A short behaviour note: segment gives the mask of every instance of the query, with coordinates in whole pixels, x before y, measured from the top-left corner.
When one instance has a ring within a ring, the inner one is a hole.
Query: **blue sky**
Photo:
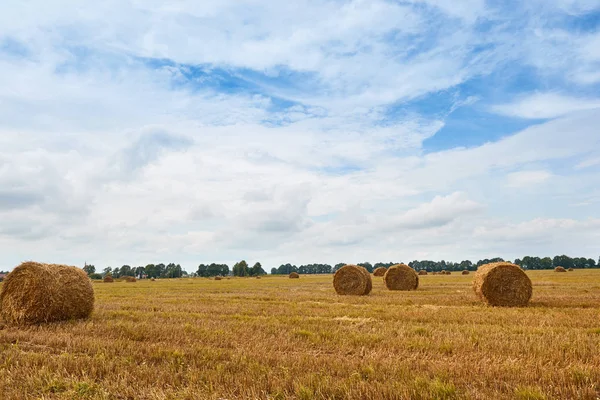
[[[189,271],[206,262],[260,261],[269,268],[282,263],[408,261],[418,258],[453,260],[564,254],[597,258],[600,254],[600,72],[600,4],[597,0],[511,1],[466,0],[346,1],[304,0],[280,4],[264,1],[108,1],[90,5],[66,0],[20,2],[9,0],[0,6],[0,220],[0,246],[7,269],[27,259],[80,265],[85,261],[101,266],[138,265],[159,261],[180,263]]]

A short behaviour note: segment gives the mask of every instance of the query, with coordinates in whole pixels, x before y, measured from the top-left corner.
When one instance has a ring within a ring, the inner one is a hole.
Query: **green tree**
[[[252,268],[249,271],[250,276],[257,276],[266,274],[266,272],[264,271],[260,262],[256,262]]]
[[[83,268],[87,275],[90,275],[95,273],[95,266],[93,265],[84,264],[86,265]]]
[[[233,275],[242,277],[250,275],[249,274],[247,261],[243,260],[234,265],[233,270]]]
[[[112,269],[111,267],[107,267],[103,269],[103,275],[111,275],[112,273]]]

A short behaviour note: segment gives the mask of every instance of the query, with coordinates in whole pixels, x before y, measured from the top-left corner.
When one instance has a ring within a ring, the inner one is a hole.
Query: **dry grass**
[[[600,394],[600,332],[598,316],[600,311],[600,270],[578,270],[576,274],[556,274],[552,271],[529,271],[535,292],[528,308],[491,308],[478,301],[471,287],[472,276],[423,276],[418,290],[406,292],[388,291],[381,280],[376,280],[370,296],[338,296],[332,288],[332,275],[305,276],[295,282],[285,276],[215,281],[207,279],[140,280],[135,286],[127,283],[95,284],[96,308],[89,320],[58,323],[26,328],[5,327],[0,330],[0,391],[2,400],[57,399],[182,399],[487,399],[596,399]]]

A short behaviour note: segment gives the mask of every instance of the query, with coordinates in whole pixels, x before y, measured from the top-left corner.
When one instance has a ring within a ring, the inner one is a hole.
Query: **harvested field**
[[[492,308],[479,301],[472,288],[473,275],[426,276],[416,291],[388,291],[382,280],[375,280],[369,296],[338,296],[332,287],[332,275],[303,275],[301,280],[291,280],[286,276],[265,276],[260,280],[161,279],[154,282],[144,279],[134,284],[123,282],[93,285],[96,296],[95,310],[89,320],[64,322],[24,328],[7,325],[0,329],[1,368],[0,391],[3,400],[54,399],[348,399],[596,399],[600,394],[600,270],[579,270],[572,274],[557,274],[552,271],[527,271],[533,283],[533,296],[527,308]]]

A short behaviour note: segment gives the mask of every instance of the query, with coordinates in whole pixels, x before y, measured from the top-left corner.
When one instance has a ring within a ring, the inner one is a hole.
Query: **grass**
[[[283,277],[213,281],[203,278],[130,283],[94,283],[97,304],[91,320],[66,322],[27,328],[1,327],[0,332],[0,396],[3,400],[40,399],[470,399],[600,399],[600,270],[577,270],[563,275],[547,271],[528,272],[534,284],[533,302],[525,309],[488,308],[477,300],[471,288],[472,275],[421,276],[419,290],[412,292],[387,291],[381,278],[374,278],[374,289],[369,297],[337,297],[332,286],[332,276],[302,276],[298,281]]]

